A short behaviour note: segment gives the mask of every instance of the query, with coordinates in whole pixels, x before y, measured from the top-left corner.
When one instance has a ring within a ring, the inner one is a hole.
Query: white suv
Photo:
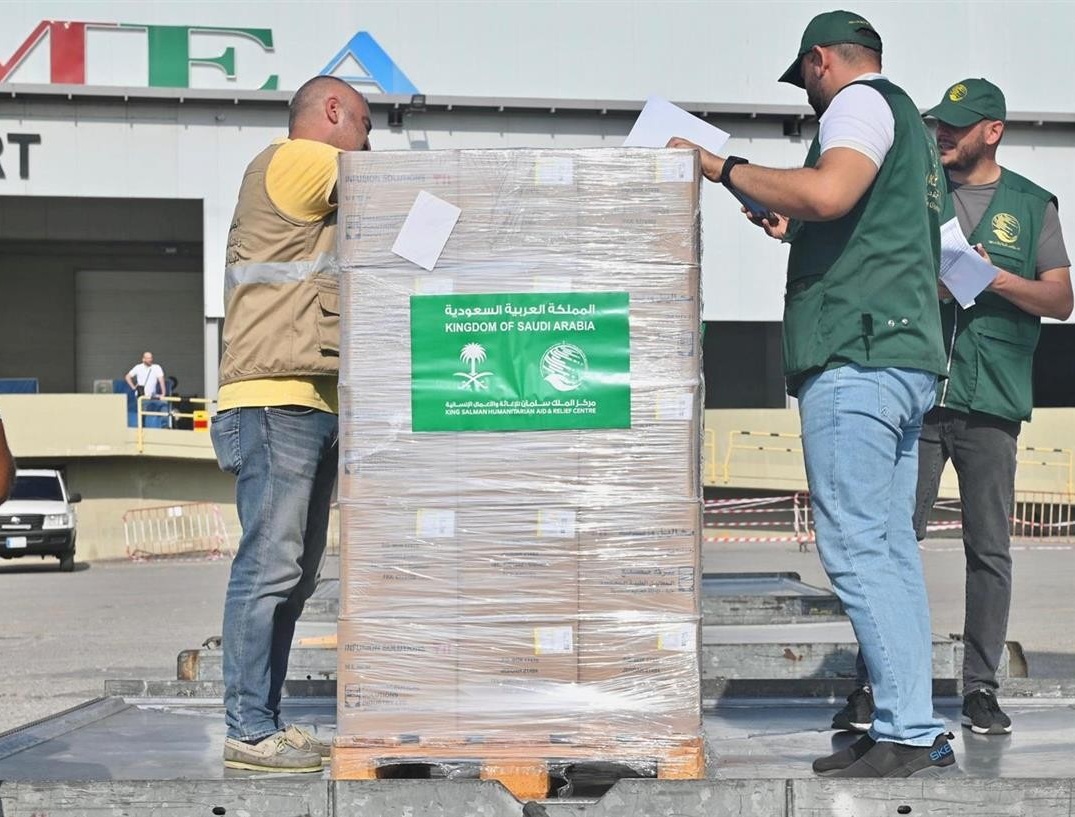
[[[23,470],[16,471],[16,478],[9,499],[0,506],[0,558],[7,559],[29,556],[52,556],[60,559],[60,570],[70,573],[74,568],[76,533],[76,516],[73,505],[81,501],[81,494],[68,492],[61,473],[55,470],[34,469]]]

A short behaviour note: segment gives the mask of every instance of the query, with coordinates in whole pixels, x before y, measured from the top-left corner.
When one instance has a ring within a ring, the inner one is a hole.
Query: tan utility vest
[[[228,238],[225,275],[225,317],[219,381],[222,385],[244,380],[271,377],[296,377],[338,374],[339,348],[339,278],[335,252],[336,212],[316,222],[301,222],[280,212],[270,200],[265,181],[267,167],[282,143],[265,148],[246,168]]]

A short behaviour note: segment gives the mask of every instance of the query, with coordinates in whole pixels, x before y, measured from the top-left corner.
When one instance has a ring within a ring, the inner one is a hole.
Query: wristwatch
[[[721,184],[727,187],[731,185],[730,178],[730,172],[736,166],[742,164],[749,164],[748,160],[744,158],[736,156],[729,156],[725,158],[719,180]]]

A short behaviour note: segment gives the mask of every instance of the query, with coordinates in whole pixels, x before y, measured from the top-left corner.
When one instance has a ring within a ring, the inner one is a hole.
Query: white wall
[[[21,130],[42,134],[42,144],[35,147],[31,180],[0,180],[0,194],[140,197],[201,199],[203,203],[205,261],[205,316],[221,317],[224,245],[241,174],[249,159],[285,129],[285,109],[226,103],[145,103],[136,109],[116,103],[68,103],[0,100],[0,118],[16,116]],[[703,270],[706,320],[778,321],[781,317],[785,248],[764,236],[740,216],[737,203],[720,188],[706,182],[703,192]],[[403,130],[388,130],[383,113],[375,117],[374,149],[430,149],[528,147],[604,147],[620,145],[631,124],[631,117],[585,113],[425,113],[407,115]],[[1075,127],[1011,125],[1000,154],[1003,163],[1053,190],[1061,199],[1061,219],[1070,244],[1075,245]],[[773,167],[801,165],[814,129],[805,126],[802,139],[784,138],[779,120],[711,119],[734,134],[727,151]]]
[[[656,92],[677,100],[751,104],[801,102],[796,89],[775,82],[794,57],[803,28],[814,14],[834,8],[834,3],[815,0],[761,2],[702,0],[369,0],[359,3],[291,0],[257,3],[203,0],[144,3],[91,0],[45,0],[35,3],[6,3],[0,38],[0,62],[5,62],[41,18],[108,22],[261,27],[273,29],[274,50],[270,53],[248,38],[203,33],[191,35],[192,55],[215,56],[228,46],[236,48],[237,77],[229,79],[215,66],[194,66],[191,83],[194,87],[256,89],[272,73],[280,75],[280,89],[293,89],[322,68],[358,30],[369,31],[420,91],[433,95],[635,100]],[[1002,3],[991,0],[858,0],[850,6],[872,22],[885,41],[887,70],[923,105],[957,79],[985,74],[1007,90],[1011,110],[1075,112],[1075,53],[1069,42],[1075,26],[1075,3],[1042,0]],[[135,30],[92,32],[87,47],[87,81],[92,84],[137,86],[146,84],[146,37]],[[42,82],[48,79],[48,52],[41,47],[10,81]]]

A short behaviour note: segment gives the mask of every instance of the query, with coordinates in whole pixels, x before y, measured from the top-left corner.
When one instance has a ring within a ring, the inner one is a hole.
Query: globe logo
[[[566,392],[576,390],[582,385],[588,370],[588,363],[585,353],[575,344],[560,342],[550,347],[543,355],[540,362],[540,371],[543,379],[557,391]]]

